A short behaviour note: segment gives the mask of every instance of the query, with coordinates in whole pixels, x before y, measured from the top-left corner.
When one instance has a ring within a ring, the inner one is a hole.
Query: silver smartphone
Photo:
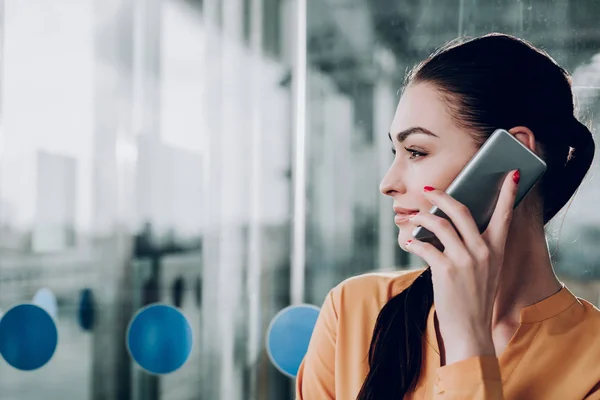
[[[544,173],[546,169],[546,163],[511,134],[505,130],[499,128],[491,135],[446,190],[448,194],[466,206],[470,211],[481,233],[485,231],[491,219],[499,197],[501,187],[508,173],[512,170],[518,169],[520,173],[520,179],[514,207],[518,206],[522,199],[527,195]],[[433,244],[437,248],[443,251],[443,246],[434,234],[419,225],[413,231],[413,235],[416,239]],[[430,213],[447,219],[451,222],[447,215],[435,206],[430,211]]]

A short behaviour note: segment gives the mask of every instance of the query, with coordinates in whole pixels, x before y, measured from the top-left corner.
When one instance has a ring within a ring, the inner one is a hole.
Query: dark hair
[[[544,224],[551,220],[575,193],[592,163],[595,147],[591,131],[576,118],[570,75],[548,55],[522,39],[502,34],[490,34],[478,38],[458,40],[447,44],[417,66],[407,75],[406,84],[427,83],[433,85],[445,99],[449,111],[457,124],[471,132],[480,146],[496,128],[510,129],[517,126],[526,126],[533,132],[547,166],[547,170],[538,187],[542,203]],[[429,311],[433,303],[431,272],[428,267],[410,287],[394,297],[383,307],[376,321],[368,357],[369,371],[357,399],[362,400],[400,399],[415,388],[421,370],[423,337]]]

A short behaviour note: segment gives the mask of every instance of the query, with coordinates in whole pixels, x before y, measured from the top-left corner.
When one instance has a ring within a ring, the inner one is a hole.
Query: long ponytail
[[[428,267],[413,283],[410,287],[394,297],[382,308],[376,322],[369,351],[369,372],[358,395],[357,400],[367,400],[402,399],[404,395],[414,389],[420,373],[422,361],[422,338],[426,327],[428,314],[433,302],[433,288],[430,269]]]

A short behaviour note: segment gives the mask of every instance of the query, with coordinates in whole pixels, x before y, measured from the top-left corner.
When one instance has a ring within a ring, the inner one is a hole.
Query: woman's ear
[[[509,134],[510,133],[525,146],[535,153],[537,153],[536,145],[536,141],[534,133],[527,127],[523,126],[517,126],[509,130]]]

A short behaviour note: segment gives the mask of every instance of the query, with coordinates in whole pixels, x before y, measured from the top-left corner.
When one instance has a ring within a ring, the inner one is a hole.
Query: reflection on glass
[[[0,397],[27,399],[292,399],[292,381],[271,364],[264,344],[271,318],[291,303],[291,251],[304,252],[305,302],[320,306],[328,290],[346,277],[369,271],[411,268],[420,264],[398,249],[390,202],[378,193],[378,183],[392,159],[387,136],[405,70],[434,50],[436,46],[459,35],[479,35],[493,30],[517,34],[545,48],[573,73],[579,109],[596,126],[600,94],[600,37],[596,19],[600,6],[596,1],[527,0],[518,2],[461,0],[440,2],[307,0],[306,38],[297,37],[295,1],[266,0],[58,1],[4,1],[1,68],[0,197],[0,309],[31,300],[44,287],[55,295],[60,342],[50,363],[28,374],[0,362]],[[195,338],[187,364],[170,374],[159,377],[145,373],[129,356],[125,343],[127,324],[138,309],[157,301],[174,306],[187,316]],[[595,246],[600,217],[594,210],[599,188],[590,182],[582,187],[565,218],[547,230],[557,269],[569,286],[591,300],[600,298],[593,282],[600,271]],[[306,138],[305,249],[292,249],[294,198],[294,119],[296,64],[294,44],[306,39]]]

